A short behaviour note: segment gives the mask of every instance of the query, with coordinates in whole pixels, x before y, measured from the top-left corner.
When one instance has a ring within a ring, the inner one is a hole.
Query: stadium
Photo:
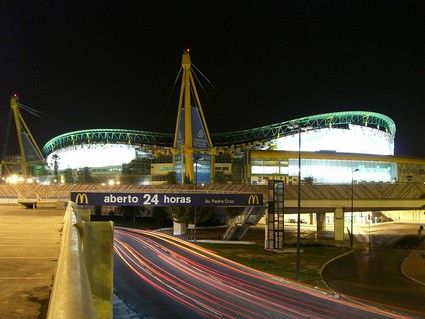
[[[403,182],[410,181],[421,182],[425,181],[425,160],[419,158],[401,157],[394,156],[394,143],[396,126],[393,120],[382,114],[364,111],[352,111],[320,114],[241,131],[211,134],[213,149],[213,159],[210,164],[212,172],[222,171],[228,178],[228,183],[235,183],[265,185],[271,180],[284,180],[287,184],[298,183],[298,168],[302,166],[301,179],[310,178],[314,183],[327,184],[338,184],[351,183],[354,175],[355,180],[365,182]],[[164,183],[168,172],[174,170],[172,149],[175,134],[119,129],[90,129],[66,133],[52,139],[45,144],[42,150],[46,156],[48,165],[53,168],[55,158],[59,159],[57,163],[60,171],[71,169],[77,172],[84,167],[89,167],[94,175],[113,182],[122,182],[125,176],[137,176],[136,183],[147,185]],[[202,171],[202,161],[198,169]]]
[[[382,114],[364,111],[339,112],[314,115],[241,131],[210,134],[195,83],[199,76],[193,74],[189,50],[185,49],[182,56],[181,86],[175,134],[131,130],[103,129],[81,130],[60,135],[48,141],[42,150],[50,168],[56,167],[60,171],[71,170],[77,173],[82,169],[90,169],[92,174],[107,183],[129,183],[147,185],[166,183],[168,172],[175,172],[179,183],[211,184],[217,182],[216,176],[221,175],[230,184],[267,185],[269,180],[281,180],[288,184],[297,184],[304,180],[311,183],[330,184],[352,183],[353,179],[364,182],[425,182],[425,159],[394,157],[396,126],[392,119]]]

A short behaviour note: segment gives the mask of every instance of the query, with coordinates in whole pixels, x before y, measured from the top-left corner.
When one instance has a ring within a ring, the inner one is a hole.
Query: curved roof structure
[[[294,124],[304,127],[327,128],[346,128],[352,124],[361,126],[370,127],[387,133],[394,137],[396,132],[396,127],[394,122],[391,118],[379,113],[363,111],[349,111],[343,112],[328,113],[310,116],[256,128],[231,132],[212,134],[211,136],[214,146],[225,146],[248,143],[258,141],[268,140],[280,137],[294,134],[293,128]],[[47,142],[42,149],[43,153],[47,155],[59,149],[74,145],[106,143],[117,144],[140,144],[170,147],[173,145],[174,137],[174,133],[162,133],[121,129],[89,129],[66,133],[58,136]]]

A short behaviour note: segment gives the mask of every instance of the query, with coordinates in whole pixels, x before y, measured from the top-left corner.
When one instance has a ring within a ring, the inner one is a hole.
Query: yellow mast
[[[10,106],[12,111],[13,111],[17,133],[19,146],[21,155],[21,159],[22,171],[23,177],[28,178],[28,164],[31,163],[35,164],[36,163],[40,163],[43,161],[33,162],[28,162],[26,154],[22,137],[22,133],[25,133],[28,137],[40,159],[44,160],[42,153],[38,146],[22,116],[20,112],[19,98],[15,93],[10,100]]]
[[[181,88],[180,92],[178,112],[175,133],[174,145],[173,146],[175,154],[180,153],[182,157],[182,174],[184,173],[188,175],[191,181],[194,181],[194,163],[193,158],[194,152],[208,153],[212,155],[213,149],[212,143],[198,94],[196,88],[191,70],[191,61],[189,48],[183,51],[182,62],[182,67],[183,71]],[[202,123],[209,146],[209,150],[203,149],[196,149],[193,145],[193,133],[192,118],[191,93],[193,93],[201,118]],[[184,140],[179,149],[178,148],[179,126],[182,119],[181,117],[182,109],[184,116]],[[184,176],[182,176],[182,181],[184,180]]]

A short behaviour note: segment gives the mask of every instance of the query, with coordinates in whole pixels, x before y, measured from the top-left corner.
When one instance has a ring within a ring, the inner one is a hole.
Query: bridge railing
[[[90,214],[88,210],[81,209],[70,201],[65,212],[59,260],[54,279],[52,293],[50,298],[47,319],[70,319],[79,318],[84,319],[101,318],[112,319],[113,315],[113,222],[90,222]]]

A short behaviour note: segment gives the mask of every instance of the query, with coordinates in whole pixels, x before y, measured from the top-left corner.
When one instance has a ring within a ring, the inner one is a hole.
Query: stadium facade
[[[301,165],[301,179],[308,178],[315,183],[326,184],[339,184],[350,183],[354,180],[364,182],[425,182],[425,159],[419,158],[394,156],[394,145],[396,126],[393,120],[382,114],[364,111],[352,111],[320,114],[246,130],[223,133],[211,134],[211,139],[214,146],[212,153],[213,159],[207,164],[200,161],[196,169],[201,173],[205,165],[210,165],[212,181],[214,183],[214,172],[221,171],[228,177],[229,183],[255,184],[264,185],[270,180],[283,180],[287,183],[298,183],[298,170]],[[158,184],[166,182],[167,173],[174,170],[173,153],[174,134],[120,129],[90,129],[66,133],[56,137],[47,142],[42,149],[49,166],[53,167],[56,157],[60,172],[70,168],[76,172],[88,166],[94,175],[106,181],[121,182],[130,180],[140,184]]]
[[[199,77],[193,74],[189,48],[185,49],[182,56],[181,85],[175,133],[171,134],[130,130],[96,129],[71,132],[52,139],[42,148],[49,165],[63,171],[67,169],[78,171],[87,167],[101,179],[123,183],[156,184],[165,182],[169,171],[176,172],[177,181],[181,183],[189,181],[197,184],[217,182],[216,176],[225,176],[230,183],[266,185],[269,180],[284,180],[287,184],[300,183],[299,179],[322,184],[338,184],[351,183],[355,180],[365,182],[386,182],[425,181],[425,159],[400,158],[394,156],[394,144],[396,129],[394,121],[383,114],[361,111],[331,113],[315,115],[256,128],[233,132],[210,134],[202,108],[195,82]]]

